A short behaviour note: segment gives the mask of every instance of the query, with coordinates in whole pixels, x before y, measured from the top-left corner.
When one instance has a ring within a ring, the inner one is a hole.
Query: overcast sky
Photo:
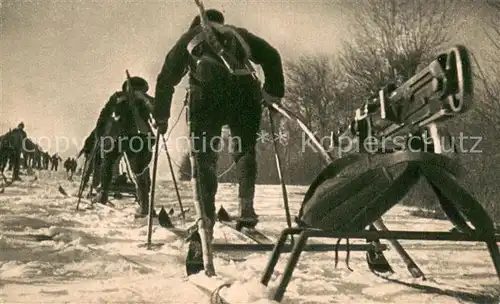
[[[129,69],[132,75],[139,75],[149,81],[151,89],[149,93],[154,96],[155,81],[167,51],[187,28],[197,12],[196,6],[188,0],[156,0],[48,1],[2,0],[1,15],[1,54],[0,58],[1,74],[0,131],[15,125],[20,121],[25,122],[27,134],[55,153],[55,138],[69,138],[74,142],[68,151],[61,151],[62,157],[73,156],[80,147],[80,143],[93,128],[100,110],[111,94],[118,90],[125,79],[125,69]],[[295,1],[248,0],[205,1],[206,8],[218,8],[225,12],[227,22],[244,27],[272,43],[281,52],[284,60],[316,52],[335,53],[340,49],[342,39],[348,39],[347,28],[356,5],[360,5],[362,1],[307,0]],[[176,116],[182,105],[186,80],[176,89],[172,117]],[[476,12],[459,17],[471,20],[464,32],[464,43],[471,39],[471,27],[476,26]],[[185,133],[185,123],[180,123],[174,130],[173,137]],[[178,157],[172,142],[172,155]],[[51,138],[50,144],[41,138]],[[163,156],[160,161],[164,166],[166,162]]]

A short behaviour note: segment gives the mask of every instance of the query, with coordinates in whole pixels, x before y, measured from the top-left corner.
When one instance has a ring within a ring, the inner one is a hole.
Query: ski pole
[[[177,196],[181,211],[182,216],[185,221],[185,214],[184,209],[182,203],[181,197],[179,191],[178,186],[173,168],[170,155],[167,148],[167,144],[164,136],[162,136],[162,138],[164,145],[168,161],[172,177]]]
[[[148,229],[147,242],[148,249],[151,249],[152,230],[154,206],[155,191],[157,172],[158,153],[159,149],[159,140],[160,134],[158,131],[156,135],[155,147],[155,151],[153,167],[151,190],[151,197],[149,203],[148,225]]]
[[[281,186],[283,196],[285,212],[288,228],[292,227],[291,217],[290,213],[289,204],[287,193],[286,186],[282,172],[282,167],[277,142],[273,139],[274,148],[274,152],[276,164],[277,171]],[[275,134],[275,129],[273,115],[270,109],[268,110],[269,114],[270,126],[272,134]],[[292,247],[294,243],[293,235],[290,235],[291,241]]]

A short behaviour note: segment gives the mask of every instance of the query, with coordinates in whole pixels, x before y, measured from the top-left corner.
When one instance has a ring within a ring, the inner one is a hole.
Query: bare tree
[[[287,85],[287,97],[285,102],[288,107],[293,110],[301,116],[308,127],[318,132],[318,134],[325,135],[334,127],[338,126],[340,120],[345,117],[345,112],[351,109],[349,101],[344,99],[344,89],[347,85],[339,69],[330,58],[324,55],[319,55],[315,56],[305,56],[296,61],[289,61],[285,62]]]
[[[496,1],[486,0],[486,13],[490,15],[489,18],[483,27],[483,32],[487,38],[485,42],[483,60],[481,66],[474,56],[474,61],[476,69],[476,79],[479,80],[476,93],[481,101],[475,108],[476,112],[480,116],[482,121],[487,123],[492,132],[500,134],[500,1]]]
[[[411,0],[407,1],[389,0],[364,0],[356,11],[356,19],[354,28],[355,38],[345,44],[345,49],[340,59],[343,70],[358,99],[363,99],[368,97],[389,81],[397,81],[396,76],[402,81],[406,80],[417,72],[421,65],[425,64],[435,57],[451,40],[451,32],[457,25],[455,12],[459,9],[457,1],[439,0]]]
[[[325,148],[330,148],[330,135],[343,125],[348,112],[354,109],[345,91],[347,84],[336,62],[326,55],[301,56],[297,61],[285,61],[286,91],[285,106],[300,116],[305,124],[322,139]],[[300,183],[309,182],[320,171],[323,166],[322,156],[305,144],[305,135],[295,122],[281,121],[281,128],[289,134],[284,150],[284,158],[290,171],[289,175],[292,180]]]
[[[473,55],[473,62],[475,66],[475,86],[476,104],[466,123],[469,128],[475,130],[475,135],[481,134],[482,140],[480,147],[483,153],[467,155],[465,165],[469,172],[467,181],[474,193],[480,200],[496,221],[500,220],[500,208],[498,204],[498,189],[500,166],[500,157],[498,141],[500,133],[500,12],[500,1],[485,0],[484,14],[488,16],[483,24],[483,32],[486,37],[481,46],[481,63]]]

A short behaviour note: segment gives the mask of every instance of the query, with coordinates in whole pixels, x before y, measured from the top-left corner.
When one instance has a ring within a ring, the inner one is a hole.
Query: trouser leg
[[[202,204],[205,215],[210,219],[212,228],[215,223],[215,217],[216,213],[215,206],[215,197],[217,192],[218,184],[216,171],[217,169],[217,154],[213,151],[201,151],[196,149],[193,151],[195,162],[195,166],[196,192],[197,200]]]
[[[239,212],[240,220],[245,222],[248,221],[250,226],[257,223],[257,215],[254,210],[254,205],[255,187],[257,175],[256,145],[258,131],[259,133],[261,115],[260,94],[259,88],[252,83],[248,82],[239,86],[234,93],[236,102],[234,103],[229,126],[231,130],[231,138],[233,153],[233,158],[236,166],[238,181]]]
[[[151,174],[150,165],[153,155],[153,148],[155,143],[151,136],[143,135],[138,135],[131,137],[127,145],[126,156],[129,161],[132,172],[135,176],[137,184],[137,196],[139,204],[138,216],[147,216],[149,213],[151,184]],[[157,214],[153,209],[153,215]]]
[[[112,176],[112,167],[115,161],[118,157],[121,151],[119,145],[117,144],[120,139],[114,139],[110,137],[105,137],[107,138],[103,138],[100,148],[96,153],[95,158],[96,156],[95,170],[98,174],[98,176],[95,176],[93,181],[98,181],[100,184],[100,188],[96,197],[94,201],[104,204],[108,202],[109,191],[109,187],[111,182]]]
[[[11,160],[13,160],[13,164],[12,165],[13,169],[12,180],[21,180],[19,175],[20,171],[21,159],[20,154],[21,154],[20,152],[16,152]]]
[[[208,87],[199,87],[193,86],[190,91],[189,112],[189,121],[191,141],[190,144],[192,155],[195,161],[195,172],[193,172],[196,183],[196,194],[198,201],[202,204],[205,215],[210,219],[212,228],[215,223],[216,210],[215,209],[215,197],[218,189],[217,170],[218,148],[220,144],[220,138],[222,123],[226,117],[227,113],[222,106],[228,102],[223,90],[218,88]]]

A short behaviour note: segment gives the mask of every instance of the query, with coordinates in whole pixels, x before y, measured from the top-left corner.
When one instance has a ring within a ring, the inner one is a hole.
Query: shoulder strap
[[[233,69],[231,73],[235,75],[251,75],[255,73],[255,70],[252,65],[250,61],[252,57],[251,50],[248,44],[233,26],[227,25],[222,25],[217,23],[209,22],[209,25],[214,29],[224,34],[229,32],[236,38],[243,49],[245,54],[244,63],[244,68]],[[193,55],[193,50],[199,45],[203,42],[208,41],[205,31],[202,31],[195,36],[188,44],[187,49],[189,53],[197,62],[200,58],[194,54]],[[215,63],[224,65],[227,68],[224,64],[214,59]],[[220,59],[224,62],[223,58]],[[220,54],[216,54],[220,57]]]
[[[247,59],[251,59],[252,57],[250,46],[248,44],[243,38],[237,31],[236,28],[230,25],[223,25],[215,23],[211,23],[211,25],[222,33],[226,33],[229,32],[233,34],[235,36],[245,52],[245,58]]]

